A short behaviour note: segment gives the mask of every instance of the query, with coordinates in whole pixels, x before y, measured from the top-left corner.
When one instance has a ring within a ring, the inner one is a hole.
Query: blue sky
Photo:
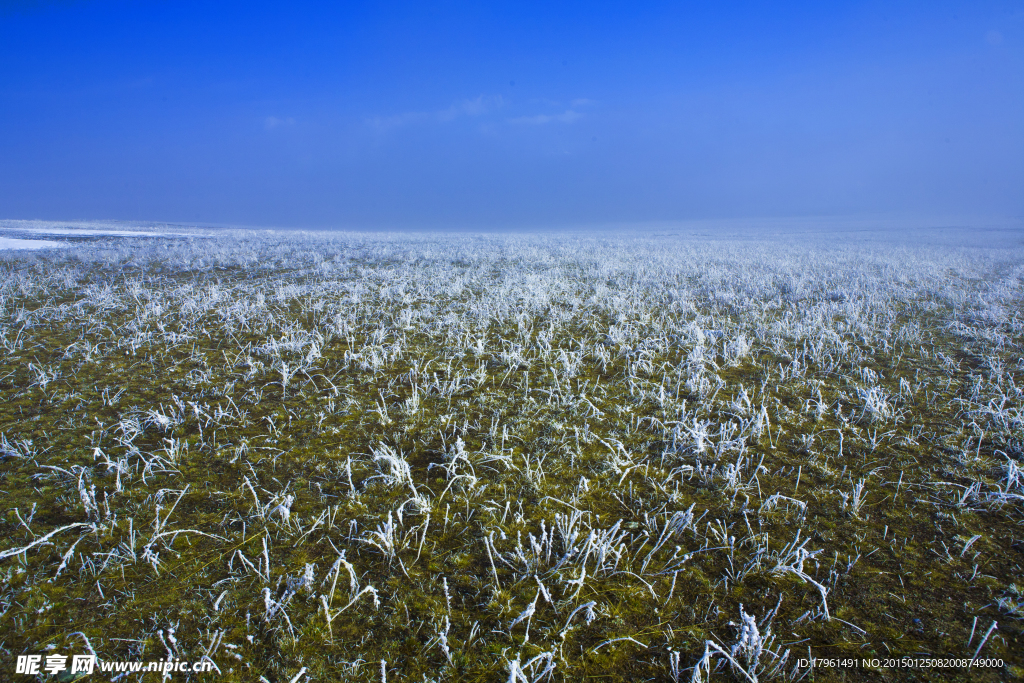
[[[0,218],[163,220],[220,224],[359,228],[529,228],[697,219],[826,215],[1024,215],[1024,1],[805,3],[533,3],[370,3],[8,2],[0,6]]]

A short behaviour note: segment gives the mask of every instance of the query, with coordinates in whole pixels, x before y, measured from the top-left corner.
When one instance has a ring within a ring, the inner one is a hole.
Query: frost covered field
[[[215,681],[330,681],[827,680],[1001,680],[1024,676],[1024,316],[1024,248],[738,239],[239,233],[208,238],[90,239],[71,249],[0,253],[0,492],[0,659],[6,672],[19,654],[94,650],[102,660],[212,659]],[[1002,665],[971,669],[809,669],[808,657],[973,659]]]

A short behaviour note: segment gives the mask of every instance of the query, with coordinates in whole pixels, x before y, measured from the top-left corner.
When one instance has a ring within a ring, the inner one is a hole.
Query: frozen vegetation
[[[211,658],[222,681],[575,681],[587,679],[679,681],[881,680],[870,670],[808,670],[800,658],[917,656],[1002,659],[995,668],[890,670],[895,678],[1001,680],[1024,675],[1024,363],[1024,249],[737,239],[238,233],[207,239],[90,240],[76,249],[0,254],[0,391],[0,490],[4,499],[0,548],[0,650],[7,664],[22,653],[82,652],[86,642],[104,659]]]

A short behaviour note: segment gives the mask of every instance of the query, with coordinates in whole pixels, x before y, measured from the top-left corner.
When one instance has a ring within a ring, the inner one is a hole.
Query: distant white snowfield
[[[175,236],[193,236],[194,233],[155,231],[129,230],[94,229],[83,229],[71,227],[52,227],[34,228],[19,228],[18,231],[36,234],[82,236],[127,236],[132,237],[143,236],[152,237]]]
[[[48,240],[30,240],[11,238],[0,236],[0,250],[26,250],[52,248],[69,247],[73,244],[52,241]]]
[[[192,232],[170,231],[159,228],[169,227],[156,224],[143,224],[138,226],[104,222],[56,222],[36,220],[0,220],[0,249],[39,249],[59,247],[73,247],[77,244],[66,242],[57,242],[49,240],[21,239],[26,235],[89,237],[175,237],[208,236],[205,232]],[[19,237],[9,237],[10,233]],[[126,226],[134,229],[124,229]]]

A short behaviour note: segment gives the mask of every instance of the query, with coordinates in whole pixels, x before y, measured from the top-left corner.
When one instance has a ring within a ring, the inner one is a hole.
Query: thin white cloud
[[[583,114],[570,109],[561,114],[551,115],[547,115],[543,114],[539,115],[520,117],[509,119],[509,123],[515,124],[536,125],[544,125],[554,123],[559,123],[570,124],[582,118]]]
[[[374,117],[366,120],[368,124],[381,131],[418,123],[447,123],[463,117],[479,117],[502,107],[505,103],[501,95],[489,96],[481,95],[475,98],[464,100],[454,103],[446,109],[430,112],[410,112],[384,117]]]
[[[408,112],[406,113],[383,117],[375,117],[367,119],[367,123],[378,130],[383,131],[411,124],[428,118],[428,114],[421,112]]]
[[[281,118],[273,116],[269,116],[264,121],[264,126],[266,130],[272,130],[281,126],[289,126],[295,124],[295,119],[290,117],[286,118]]]
[[[499,95],[495,96],[484,96],[482,95],[470,100],[465,100],[452,106],[445,110],[437,112],[436,116],[439,121],[449,121],[462,116],[474,117],[483,115],[495,110],[503,106],[504,102],[503,98]]]

